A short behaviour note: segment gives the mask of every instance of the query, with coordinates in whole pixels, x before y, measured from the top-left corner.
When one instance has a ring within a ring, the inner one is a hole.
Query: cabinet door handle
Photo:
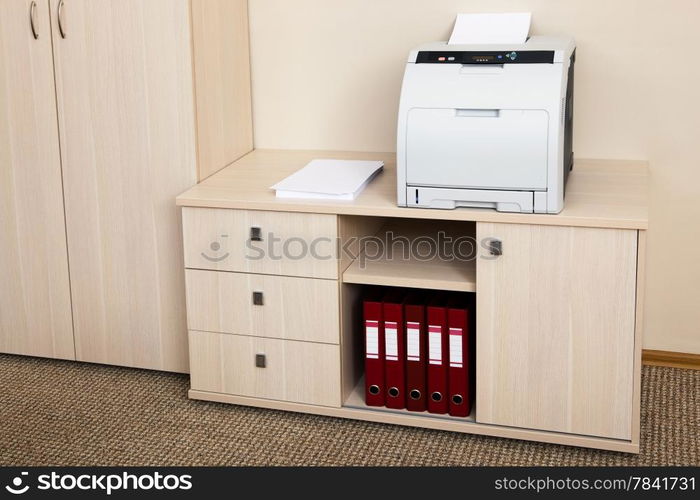
[[[259,368],[266,368],[266,355],[264,354],[256,354],[255,359],[255,366]]]
[[[259,291],[254,291],[253,294],[253,304],[261,306],[264,305],[264,297],[263,292]]]
[[[501,256],[503,253],[502,244],[502,240],[493,239],[489,241],[489,245],[488,246],[490,255],[495,256]]]
[[[253,241],[262,241],[262,231],[260,227],[251,227],[250,230],[250,240]]]
[[[30,24],[32,33],[35,40],[39,38],[39,34],[36,27],[36,1],[32,1],[30,5],[30,14],[29,16],[30,20]]]
[[[64,14],[64,0],[59,0],[57,11],[57,15],[59,31],[62,38],[65,39],[66,37],[65,23]]]

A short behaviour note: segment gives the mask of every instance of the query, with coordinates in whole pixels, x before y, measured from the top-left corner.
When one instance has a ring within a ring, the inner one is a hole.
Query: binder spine
[[[385,299],[383,312],[384,322],[386,373],[385,377],[386,391],[386,406],[395,409],[404,409],[406,405],[405,392],[406,382],[405,359],[406,355],[405,350],[404,309],[403,298],[399,295]]]
[[[445,361],[446,351],[444,327],[441,325],[429,324],[428,329],[428,386],[430,394],[428,398],[428,411],[431,413],[446,414],[448,409],[447,398],[447,366]]]
[[[406,338],[407,350],[406,354],[407,370],[407,391],[406,406],[408,410],[415,411],[426,411],[426,399],[425,380],[426,376],[424,334],[421,322],[415,321],[410,321],[406,320]],[[412,318],[423,315],[422,307],[418,306],[410,309],[407,305],[407,318],[410,310]]]
[[[448,382],[449,390],[449,414],[453,416],[466,417],[470,413],[471,407],[470,374],[469,346],[470,332],[468,319],[469,312],[464,303],[459,303],[457,307],[453,307],[448,310],[448,362],[449,378]]]
[[[365,354],[365,401],[368,406],[383,406],[385,402],[384,347],[384,340],[382,319],[381,304],[377,302],[369,301],[365,301],[364,306]]]

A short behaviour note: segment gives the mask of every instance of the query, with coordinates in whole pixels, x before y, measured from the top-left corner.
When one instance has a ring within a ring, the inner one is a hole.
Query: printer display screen
[[[443,64],[520,64],[545,63],[552,64],[554,61],[554,51],[545,51],[527,50],[525,51],[420,51],[417,56],[416,63]]]

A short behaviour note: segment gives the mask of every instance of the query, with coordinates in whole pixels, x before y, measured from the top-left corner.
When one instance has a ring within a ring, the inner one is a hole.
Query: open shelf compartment
[[[477,251],[477,244],[475,236],[475,224],[470,222],[455,222],[441,221],[440,225],[432,221],[422,221],[410,219],[397,219],[388,221],[375,236],[364,240],[359,257],[352,262],[342,274],[343,283],[390,286],[465,292],[476,292],[476,271],[475,258]]]
[[[370,406],[365,403],[365,390],[364,373],[365,369],[364,348],[364,331],[362,317],[362,301],[369,291],[378,287],[369,285],[343,283],[341,287],[341,300],[342,304],[341,315],[341,339],[342,373],[341,380],[342,390],[341,403],[344,409],[359,412],[366,419],[411,425],[420,425],[420,422],[434,422],[428,427],[439,428],[460,429],[465,425],[475,425],[475,386],[472,386],[470,397],[472,402],[470,415],[463,417],[452,416],[448,414],[437,414],[426,411],[413,411],[376,406]],[[388,290],[393,287],[380,287]]]

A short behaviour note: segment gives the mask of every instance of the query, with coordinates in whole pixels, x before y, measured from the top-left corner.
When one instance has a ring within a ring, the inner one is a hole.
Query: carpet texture
[[[633,455],[355,421],[187,400],[187,376],[96,365],[0,355],[0,465],[112,465],[116,466],[219,465],[423,465],[427,466],[460,465],[700,465],[700,371],[658,367],[643,367],[641,454]]]

